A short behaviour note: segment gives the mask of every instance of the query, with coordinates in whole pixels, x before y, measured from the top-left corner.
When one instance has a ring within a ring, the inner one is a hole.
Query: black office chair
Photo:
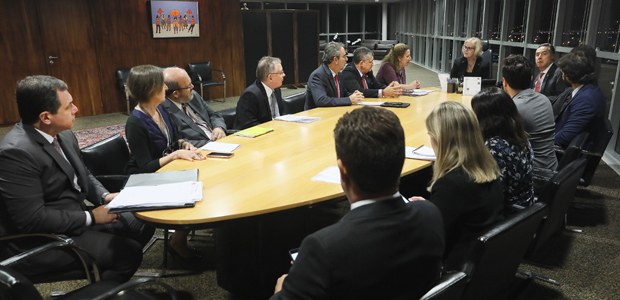
[[[120,93],[124,96],[123,98],[125,99],[126,103],[127,114],[129,115],[133,106],[132,99],[126,89],[126,84],[130,71],[130,69],[117,69],[116,72],[117,86]]]
[[[558,171],[562,169],[571,162],[575,161],[577,159],[581,156],[584,146],[587,141],[589,136],[588,132],[582,132],[573,138],[569,144],[565,149],[559,149],[559,148],[555,150],[558,161],[558,165],[557,169]]]
[[[294,114],[300,112],[304,110],[306,94],[305,90],[304,92],[302,92],[287,96],[283,98],[283,114]]]
[[[492,49],[490,48],[490,44],[488,40],[482,40],[482,64],[488,66],[488,72],[487,74],[483,74],[483,79],[487,80],[486,81],[486,86],[492,86],[495,81],[496,80],[491,78],[492,74]]]
[[[574,199],[574,195],[581,177],[584,171],[586,164],[586,158],[580,158],[567,165],[554,176],[543,189],[538,201],[547,204],[549,208],[547,213],[537,232],[536,236],[529,249],[527,255],[528,259],[536,259],[540,254],[542,249],[550,238],[566,227],[566,216],[570,202]]]
[[[514,285],[516,272],[527,250],[546,211],[546,206],[543,202],[534,204],[510,216],[505,220],[500,222],[477,239],[477,243],[470,259],[465,266],[465,272],[471,277],[465,288],[463,299],[502,299],[506,292]]]
[[[223,98],[222,102],[226,101],[226,77],[223,71],[218,69],[212,69],[210,61],[194,63],[189,63],[187,66],[187,70],[190,76],[192,83],[195,87],[199,89],[201,95],[204,99],[204,88],[207,87],[207,88],[215,86],[223,86]],[[221,80],[213,80],[213,72],[215,71],[220,73]]]
[[[465,287],[467,283],[467,275],[462,272],[455,272],[453,273],[447,274],[442,277],[437,285],[436,285],[424,295],[419,300],[449,300],[460,299],[463,293]]]
[[[232,107],[234,108],[230,108],[222,110],[218,112],[224,119],[227,128],[227,132],[232,129],[234,128],[234,123],[236,116],[236,107]]]
[[[129,176],[125,173],[125,166],[130,158],[129,150],[124,138],[119,134],[110,137],[91,145],[85,147],[80,150],[84,163],[93,175],[111,192],[117,192],[122,189]]]
[[[582,154],[586,157],[587,161],[586,166],[580,181],[580,185],[585,186],[589,185],[604,153],[610,140],[613,135],[613,131],[611,123],[608,119],[605,119],[605,129],[599,132],[597,136],[593,137],[592,143],[587,150],[582,151]]]

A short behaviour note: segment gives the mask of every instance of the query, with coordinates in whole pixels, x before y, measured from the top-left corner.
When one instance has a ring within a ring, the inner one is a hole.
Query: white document
[[[438,80],[439,80],[442,92],[447,92],[447,81],[450,77],[450,74],[448,73],[438,73]]]
[[[434,91],[432,90],[428,90],[416,89],[412,89],[414,90],[406,91],[408,92],[401,94],[404,96],[424,96]]]
[[[227,143],[220,142],[217,142],[211,141],[206,144],[199,149],[215,152],[228,152],[228,153],[232,152],[241,145],[237,144]]]
[[[405,154],[406,158],[416,159],[421,160],[426,160],[433,161],[437,158],[432,148],[424,145],[416,148],[408,146],[405,147]]]
[[[202,199],[202,194],[203,186],[202,182],[196,181],[181,182],[149,186],[140,186],[126,187],[107,205],[110,210],[131,207],[146,207],[175,206],[181,207],[193,203]]]
[[[470,96],[476,95],[477,93],[481,91],[481,85],[482,81],[481,77],[464,77],[463,86],[463,95]]]
[[[288,114],[287,115],[279,116],[274,119],[276,120],[303,123],[311,123],[320,120],[320,117],[300,116]]]
[[[312,178],[313,181],[320,181],[330,183],[340,184],[340,174],[339,170],[337,166],[331,166],[323,170],[313,177]]]
[[[385,102],[375,102],[365,101],[362,101],[358,102],[358,105],[369,106],[380,106]]]

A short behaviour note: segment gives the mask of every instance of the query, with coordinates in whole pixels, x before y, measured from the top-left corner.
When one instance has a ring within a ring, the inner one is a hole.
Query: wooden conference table
[[[191,208],[138,212],[136,217],[164,228],[193,228],[206,227],[218,222],[265,214],[314,204],[333,199],[340,198],[344,195],[340,185],[312,180],[315,175],[330,166],[336,166],[336,156],[333,135],[333,130],[337,121],[344,113],[362,107],[354,104],[354,106],[317,108],[299,113],[298,115],[321,117],[319,121],[307,124],[279,121],[270,121],[259,126],[275,129],[274,131],[255,138],[228,136],[221,142],[240,144],[230,159],[207,158],[206,160],[193,162],[177,160],[160,169],[160,171],[179,170],[199,168],[199,178],[203,183],[203,200],[196,203],[195,207]],[[447,94],[437,90],[425,96],[411,97],[402,96],[396,99],[365,99],[365,101],[396,101],[412,103],[408,108],[387,108],[397,114],[405,131],[406,145],[416,147],[423,144],[431,146],[425,126],[425,119],[434,107],[441,102],[448,100],[462,102],[468,106],[472,97],[459,94]],[[402,172],[404,176],[431,165],[428,161],[406,159]]]

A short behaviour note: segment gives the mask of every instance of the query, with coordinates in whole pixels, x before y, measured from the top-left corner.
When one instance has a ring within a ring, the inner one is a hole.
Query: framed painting
[[[150,1],[151,19],[153,38],[175,38],[196,37],[200,36],[199,24],[198,1]]]

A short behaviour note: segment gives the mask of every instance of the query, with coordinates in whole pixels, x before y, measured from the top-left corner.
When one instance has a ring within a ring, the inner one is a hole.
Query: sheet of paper
[[[206,144],[199,149],[216,152],[232,152],[241,145],[237,144],[227,143],[220,142],[217,142],[211,141]]]
[[[406,146],[405,149],[405,154],[406,158],[416,159],[421,160],[427,160],[434,161],[436,158],[435,154],[432,148],[424,145],[423,146],[415,148],[414,147]]]
[[[412,89],[414,90],[409,90],[402,94],[405,96],[424,96],[434,91],[432,90],[428,90],[416,89]]]
[[[324,182],[340,184],[340,174],[339,170],[337,166],[331,166],[323,170],[313,177],[312,178],[313,181],[320,181]]]
[[[301,116],[288,114],[289,115],[279,116],[274,119],[276,120],[303,123],[311,123],[320,120],[320,117]]]
[[[194,181],[183,182],[150,186],[137,186],[124,188],[108,205],[108,209],[128,207],[147,207],[168,206],[181,205],[187,203],[192,203],[202,199],[202,191],[203,187],[202,182]]]
[[[375,102],[365,101],[361,101],[357,103],[359,104],[357,105],[372,106],[379,106],[383,104],[385,102]]]

